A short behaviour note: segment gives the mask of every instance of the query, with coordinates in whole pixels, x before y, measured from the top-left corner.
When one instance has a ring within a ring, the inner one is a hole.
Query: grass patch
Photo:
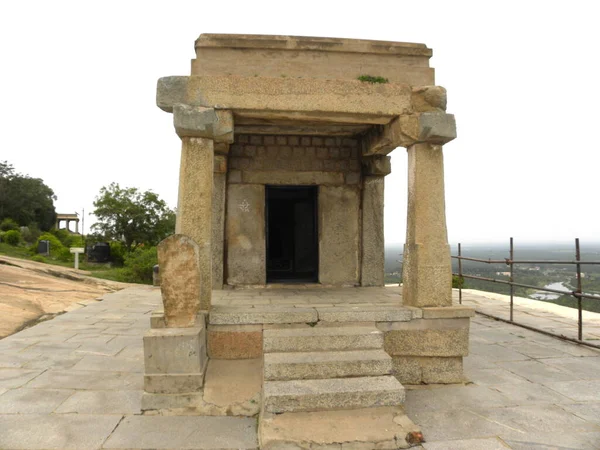
[[[359,81],[371,83],[375,84],[376,83],[382,84],[389,83],[389,79],[380,76],[362,75],[357,78]]]

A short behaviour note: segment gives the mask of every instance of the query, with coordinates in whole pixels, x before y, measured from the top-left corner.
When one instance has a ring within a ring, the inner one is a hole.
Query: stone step
[[[264,354],[264,379],[269,380],[319,379],[332,378],[359,377],[388,375],[392,373],[392,358],[383,350],[357,350],[351,351],[305,352],[273,353]]]
[[[305,352],[328,351],[383,349],[383,333],[374,326],[330,327],[318,326],[313,328],[288,328],[264,330],[263,335],[263,349],[265,353],[282,352]]]
[[[252,307],[224,306],[217,306],[210,311],[209,318],[209,324],[226,325],[253,324],[274,324],[313,323],[318,321],[318,317],[317,310],[313,308],[275,307],[259,305]]]
[[[339,378],[327,379],[279,381],[264,381],[263,388],[263,406],[266,412],[273,413],[363,408],[385,406],[398,406],[404,402],[405,394],[403,387],[394,376],[380,376],[376,377]]]

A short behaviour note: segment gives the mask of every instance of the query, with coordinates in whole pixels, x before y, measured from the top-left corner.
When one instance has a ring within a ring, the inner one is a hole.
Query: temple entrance
[[[317,186],[266,186],[266,228],[267,282],[318,282],[318,259],[317,194],[318,190]]]

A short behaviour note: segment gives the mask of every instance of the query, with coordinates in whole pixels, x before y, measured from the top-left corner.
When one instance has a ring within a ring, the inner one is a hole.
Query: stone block
[[[361,286],[384,286],[384,261],[384,177],[380,176],[366,176],[363,181],[362,200],[362,214],[361,218],[362,222],[361,233],[362,233]]]
[[[144,337],[144,357],[146,374],[144,378],[144,387],[147,392],[156,393],[173,394],[185,392],[194,392],[202,388],[207,358],[205,344],[205,331],[203,327],[196,327],[192,328],[166,328],[149,330]]]
[[[173,108],[175,104],[181,104],[186,102],[186,94],[189,76],[170,76],[160,78],[157,83],[157,90],[156,103],[159,108],[167,112],[173,112]]]
[[[230,111],[207,108],[200,106],[192,106],[184,104],[176,104],[173,108],[173,119],[176,132],[180,137],[199,137],[210,138],[217,142],[233,143],[233,117]]]
[[[475,315],[475,308],[468,306],[449,306],[445,307],[426,307],[422,308],[422,319],[446,319],[472,317]]]
[[[210,324],[219,325],[259,324],[280,323],[301,323],[318,322],[318,317],[316,309],[312,308],[278,308],[276,311],[269,307],[255,307],[251,308],[229,307],[220,307],[210,313]]]
[[[265,203],[265,186],[257,184],[250,185],[231,184],[227,185],[227,207],[226,235],[227,243],[227,285],[246,285],[257,284],[261,285],[266,283],[266,259],[264,211]]]
[[[300,411],[312,411],[338,409],[366,408],[376,406],[397,406],[403,403],[405,397],[404,388],[393,376],[382,376],[378,377],[363,377],[336,379],[280,381],[265,381],[263,386],[264,410],[271,413],[278,413]]]
[[[318,308],[319,320],[326,322],[381,322],[410,321],[412,318],[412,311],[400,306],[337,306],[328,308]]]
[[[316,379],[377,376],[391,374],[392,364],[390,356],[382,350],[350,350],[352,351],[302,352],[268,353],[264,355],[264,374],[265,380],[283,380]]]
[[[332,327],[318,327],[310,328],[264,329],[263,345],[265,353],[272,352],[297,352],[330,351],[379,349],[383,348],[383,333],[372,326]]]
[[[328,185],[335,186],[344,184],[344,174],[341,172],[320,172],[316,171],[298,172],[294,172],[292,168],[288,171],[245,171],[242,175],[242,179],[244,183],[254,184],[289,185]]]
[[[462,383],[466,381],[463,371],[463,359],[461,356],[449,357],[426,357],[404,356],[393,356],[392,359],[394,376],[403,384],[445,384]]]
[[[364,158],[362,161],[362,169],[364,175],[379,176],[385,176],[391,173],[391,157],[382,155],[374,155]]]
[[[204,377],[204,373],[188,374],[146,374],[144,377],[144,390],[149,393],[168,394],[177,394],[191,392],[196,392],[202,389]]]
[[[319,243],[319,281],[324,284],[353,286],[359,284],[359,217],[360,201],[359,192],[356,186],[344,185],[346,186],[320,186],[318,199],[319,205],[319,228],[320,232]]]
[[[399,122],[404,141],[403,145],[407,146],[416,143],[427,143],[437,145],[443,145],[451,141],[457,137],[456,128],[456,123],[454,115],[439,111],[437,112],[424,112],[413,115],[401,116]]]
[[[166,328],[166,324],[164,316],[164,311],[165,310],[161,309],[160,310],[156,310],[151,313],[150,320],[150,325],[152,329],[162,328]]]
[[[160,242],[157,249],[161,276],[161,291],[164,308],[165,323],[167,327],[190,327],[194,325],[197,313],[200,309],[200,252],[198,244],[190,237],[180,234],[175,234]]]
[[[208,357],[216,359],[249,359],[262,357],[263,337],[262,325],[209,325],[207,331]]]
[[[394,407],[379,407],[348,410],[344,410],[274,414],[264,414],[261,418],[259,428],[261,448],[265,450],[296,450],[300,449],[323,450],[382,450],[407,448],[412,446],[404,438],[410,433],[420,430],[405,414],[401,406]]]
[[[458,319],[418,319],[407,322],[396,322],[389,324],[378,324],[378,328],[384,331],[384,348],[391,356],[439,356],[444,357],[468,355],[469,343],[469,318],[460,318]]]

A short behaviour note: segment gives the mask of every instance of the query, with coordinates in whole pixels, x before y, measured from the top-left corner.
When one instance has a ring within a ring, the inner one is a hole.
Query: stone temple
[[[203,34],[196,41],[190,76],[170,76],[158,80],[157,105],[173,115],[174,128],[182,143],[176,233],[158,246],[164,311],[155,311],[145,342],[146,371],[143,409],[207,412],[202,399],[207,364],[212,360],[260,359],[264,380],[255,415],[260,409],[263,446],[271,442],[287,443],[285,435],[273,437],[273,419],[286,414],[329,411],[336,413],[385,407],[400,408],[405,394],[402,384],[462,382],[462,358],[467,354],[470,308],[451,305],[451,262],[446,229],[442,146],[456,137],[455,116],[446,113],[446,90],[435,85],[433,68],[428,66],[432,51],[423,44],[309,37]],[[384,288],[384,179],[390,172],[390,153],[400,146],[408,150],[408,212],[402,288]]]

